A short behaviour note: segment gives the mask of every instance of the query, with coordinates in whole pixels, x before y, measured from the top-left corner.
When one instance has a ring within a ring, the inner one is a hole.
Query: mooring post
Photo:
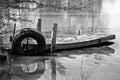
[[[14,23],[13,35],[11,36],[10,37],[10,42],[13,43],[13,39],[15,35],[16,29],[16,23]]]
[[[41,31],[42,19],[38,19],[37,30],[41,32]]]
[[[81,32],[78,28],[77,33],[77,35],[80,36]]]
[[[14,27],[13,34],[13,38],[15,36],[16,28],[16,23],[14,23]]]
[[[54,24],[51,37],[51,44],[50,48],[51,52],[55,52],[56,41],[57,31],[57,23],[54,23]]]

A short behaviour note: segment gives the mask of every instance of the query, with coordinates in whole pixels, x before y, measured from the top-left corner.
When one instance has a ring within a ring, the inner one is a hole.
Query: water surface
[[[112,5],[111,3],[107,4],[107,0],[105,3],[108,7],[104,9],[107,10],[108,10],[106,13],[108,16],[109,20],[107,24],[109,25],[105,26],[102,26],[100,29],[100,33],[101,32],[103,32],[105,34],[115,34],[117,39],[113,40],[114,44],[105,46],[107,45],[93,47],[81,49],[72,50],[56,52],[54,58],[53,56],[45,57],[15,57],[11,58],[10,62],[1,62],[0,67],[0,80],[120,80],[120,53],[120,45],[120,37],[119,30],[120,32],[119,26],[119,22],[115,22],[118,21],[120,16],[119,14],[116,15],[117,11],[117,7],[112,8],[113,12],[112,14],[108,14],[110,13],[108,9],[109,9],[110,6],[110,10]],[[50,16],[46,17],[44,16],[41,18],[45,18],[42,20],[48,20],[47,22],[43,21],[43,22],[47,23],[42,25],[46,27],[49,23],[50,25],[48,26],[50,30],[52,25],[53,25],[53,21],[55,21],[63,24],[58,25],[61,26],[69,26],[68,24],[64,25],[64,23],[69,23],[67,20],[63,21],[65,20],[62,21],[63,17],[58,16],[54,18],[55,17]],[[79,26],[81,25],[77,23],[80,23],[85,20],[80,19],[81,16],[77,17],[78,16],[74,16],[70,19],[74,21],[70,21],[75,23],[70,23],[71,27],[72,26]],[[91,27],[89,27],[88,31],[83,31],[83,35],[86,32],[91,32]],[[93,30],[98,33],[99,29],[99,28],[97,29]],[[64,19],[68,19],[67,18],[67,16],[64,16]],[[118,7],[118,3],[114,3],[115,6],[116,4]],[[49,22],[51,19],[51,23]],[[116,1],[120,2],[118,0]],[[90,18],[85,18],[88,19]],[[85,30],[87,29],[82,29]]]

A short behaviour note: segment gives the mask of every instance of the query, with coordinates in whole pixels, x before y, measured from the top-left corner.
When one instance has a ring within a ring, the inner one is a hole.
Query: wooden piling
[[[13,38],[15,36],[16,28],[16,23],[14,23],[14,27],[13,34]]]
[[[37,30],[41,32],[41,31],[42,19],[38,19]]]
[[[80,36],[81,32],[80,30],[77,30],[77,35]]]
[[[10,41],[12,44],[14,40],[12,39],[15,37],[16,27],[16,23],[14,23],[13,35],[10,36],[9,39],[10,37]]]
[[[50,49],[52,50],[49,51],[54,52],[55,52],[56,41],[57,31],[57,24],[55,23],[53,27],[51,38],[51,45]]]

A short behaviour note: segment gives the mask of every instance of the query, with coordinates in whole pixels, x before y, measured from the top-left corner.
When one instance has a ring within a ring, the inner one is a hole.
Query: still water
[[[16,56],[11,58],[9,62],[1,62],[0,67],[0,80],[119,80],[120,78],[119,76],[120,72],[120,63],[119,50],[117,45],[115,42],[115,44],[108,46],[104,46],[88,48],[73,50],[66,51],[62,51],[55,53],[55,56],[47,57],[22,57]]]
[[[120,56],[119,51],[120,53],[119,47],[120,49],[119,44],[120,44],[118,38],[119,40],[119,36],[118,34],[116,40],[114,40],[115,43],[111,45],[105,46],[103,44],[103,46],[87,48],[72,50],[56,52],[54,56],[44,57],[31,57],[25,56],[27,57],[12,56],[9,62],[1,62],[0,67],[0,80],[120,80],[120,75],[119,77],[120,71]]]
[[[0,80],[120,80],[120,48],[119,50],[120,46],[120,37],[119,30],[120,32],[119,25],[119,19],[120,15],[118,14],[116,14],[118,10],[117,9],[119,0],[117,0],[118,2],[113,4],[111,3],[105,4],[108,6],[106,10],[105,8],[106,14],[107,14],[109,19],[107,27],[108,29],[106,33],[114,34],[116,35],[116,39],[112,42],[114,42],[114,44],[106,46],[103,45],[103,46],[87,48],[81,49],[64,51],[56,52],[54,58],[53,56],[49,57],[16,57],[16,56],[11,58],[10,61],[6,62],[0,62]],[[117,5],[117,7],[111,8],[110,4],[111,5]],[[115,10],[112,14],[108,14],[112,12],[111,11],[110,9]]]

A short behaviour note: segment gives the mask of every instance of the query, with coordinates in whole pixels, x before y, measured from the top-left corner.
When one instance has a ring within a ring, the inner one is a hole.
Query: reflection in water
[[[18,56],[13,57],[13,60],[11,64],[2,64],[2,66],[0,66],[0,80],[98,80],[103,78],[104,79],[107,72],[102,72],[101,70],[105,69],[103,67],[103,65],[107,64],[104,62],[107,62],[108,56],[110,57],[111,54],[114,53],[114,49],[111,48],[107,46],[102,46],[100,47],[95,47],[82,49],[78,50],[80,49],[64,51],[54,53],[58,55],[53,58],[54,57],[16,57]]]
[[[1,72],[0,73],[4,76],[0,76],[2,78],[0,80],[36,80],[41,77],[41,76],[44,72],[45,68],[45,62],[44,58],[37,57],[33,58],[29,57],[20,57],[22,58],[18,57],[20,58],[13,58],[13,60],[12,64],[8,66],[7,64],[6,67],[8,68],[0,70]]]
[[[32,63],[34,64],[25,65],[27,64],[21,64],[22,70],[27,73],[31,73],[36,71],[38,67],[38,64],[36,63]]]
[[[114,53],[114,49],[111,48],[106,46],[101,46],[103,47],[97,47],[79,50],[62,51],[59,53],[57,53],[59,57],[57,58],[56,59],[56,64],[57,68],[56,66],[57,75],[60,75],[58,76],[57,76],[57,80],[62,80],[60,79],[65,80],[98,80],[104,78],[105,78],[104,72],[102,75],[100,71],[100,73],[98,73],[103,64],[105,64],[106,60],[107,55],[108,56],[110,56],[111,53]]]
[[[52,59],[51,60],[52,72],[52,76],[51,74],[52,80],[56,80],[56,63],[54,58]]]
[[[56,55],[60,57],[67,57],[75,59],[73,58],[75,57],[73,57],[69,55],[74,55],[87,54],[91,54],[89,55],[96,53],[96,54],[100,54],[109,55],[114,53],[116,51],[112,48],[107,46],[103,46],[99,47],[94,47],[90,48],[78,49],[70,50],[58,52]]]
[[[23,56],[22,58],[16,59],[15,59],[13,63],[12,68],[11,70],[14,75],[15,76],[21,79],[28,80],[36,80],[41,77],[41,76],[44,72],[45,68],[45,62],[44,58],[40,57],[42,58],[38,57],[33,58],[35,57],[30,58],[32,57],[26,57],[24,58]]]
[[[11,58],[12,63],[11,61],[11,64],[7,64],[7,63],[3,65],[4,64],[0,65],[0,80],[36,80],[40,79],[43,80],[45,79],[41,79],[41,77],[44,73],[46,70],[45,71],[46,67],[46,61],[50,61],[51,64],[50,65],[51,69],[50,78],[47,79],[56,80],[56,63],[55,58],[51,58],[39,57],[26,57],[22,56],[22,57],[13,56],[13,61]],[[45,78],[47,78],[46,76]],[[49,67],[49,64],[48,65]]]

